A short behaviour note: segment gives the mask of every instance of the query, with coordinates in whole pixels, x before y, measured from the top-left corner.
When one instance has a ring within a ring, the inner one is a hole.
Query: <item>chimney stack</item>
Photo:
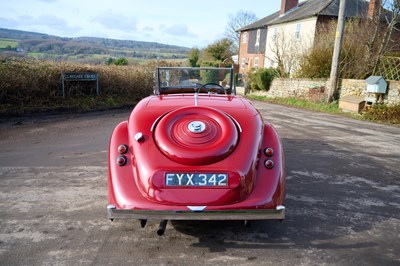
[[[298,3],[298,0],[281,0],[281,6],[280,15],[282,15],[286,13],[290,10],[296,7],[297,7]]]
[[[373,18],[378,11],[380,7],[381,3],[381,0],[370,0],[369,4],[368,15],[369,18]]]

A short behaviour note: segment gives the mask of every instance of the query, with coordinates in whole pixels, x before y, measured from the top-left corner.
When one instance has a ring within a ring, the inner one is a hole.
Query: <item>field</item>
[[[107,54],[82,54],[70,55],[66,54],[66,55],[51,54],[44,52],[29,52],[25,54],[27,57],[42,60],[52,60],[72,62],[86,64],[88,63],[93,64],[104,64],[108,58],[113,57],[118,59],[118,56]],[[126,58],[129,65],[143,65],[150,61],[155,59],[147,59],[146,55],[151,53],[153,55],[158,53],[146,52],[142,52],[140,57],[130,57]],[[174,62],[181,62],[186,60],[182,58],[170,59],[164,59],[166,58],[170,58],[174,56],[172,54],[164,53],[159,53],[160,55],[158,60],[166,60]]]
[[[6,55],[23,56],[31,57],[36,59],[64,61],[72,62],[98,64],[104,64],[107,58],[126,58],[131,63],[142,62],[146,60],[167,60],[186,59],[190,48],[159,43],[128,40],[121,40],[92,37],[80,37],[74,38],[62,37],[33,32],[5,29],[0,28],[0,54]],[[19,48],[17,52],[15,48]]]
[[[19,42],[18,40],[8,39],[0,38],[0,49],[3,49],[8,47],[15,48],[17,47]]]

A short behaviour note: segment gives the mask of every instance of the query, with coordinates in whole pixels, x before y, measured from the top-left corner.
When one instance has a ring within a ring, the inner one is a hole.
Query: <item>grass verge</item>
[[[18,117],[26,114],[60,112],[77,112],[79,113],[84,112],[116,109],[128,107],[132,108],[137,104],[137,100],[127,97],[99,95],[100,96],[82,96],[78,98],[69,98],[47,101],[25,104],[0,104],[0,117]]]
[[[400,126],[400,105],[391,106],[381,105],[378,104],[368,109],[361,114],[356,114],[342,111],[339,107],[337,100],[332,103],[320,102],[315,102],[309,101],[305,99],[291,98],[278,98],[280,97],[273,98],[265,96],[247,95],[247,98],[266,102],[288,106],[325,113],[336,114],[348,117],[359,120],[364,120],[393,125]]]
[[[286,98],[274,97],[274,98],[263,96],[247,95],[246,97],[250,99],[258,100],[267,102],[277,104],[289,106],[305,109],[314,111],[321,112],[336,114],[345,114],[345,112],[341,111],[338,106],[338,102],[336,101],[332,103],[318,102],[312,102],[304,99],[292,98]]]

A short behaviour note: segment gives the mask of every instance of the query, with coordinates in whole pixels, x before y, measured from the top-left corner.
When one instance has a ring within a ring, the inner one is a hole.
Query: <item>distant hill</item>
[[[47,59],[54,59],[70,61],[82,61],[98,63],[103,62],[106,58],[113,57],[119,58],[123,57],[129,60],[164,59],[180,59],[187,58],[189,48],[152,42],[121,40],[93,37],[87,37],[69,38],[56,36],[33,32],[0,28],[0,53],[17,53],[32,57]]]
[[[17,30],[8,29],[0,28],[0,38],[4,38],[21,40],[26,39],[40,38],[47,39],[61,39],[61,37],[54,36],[40,33],[32,32]]]

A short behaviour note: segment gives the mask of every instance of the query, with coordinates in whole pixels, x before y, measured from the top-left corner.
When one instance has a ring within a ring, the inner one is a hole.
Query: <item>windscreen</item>
[[[231,94],[233,89],[233,70],[230,68],[157,68],[159,92],[162,94],[177,93],[192,93],[196,92],[203,93],[218,93]]]

